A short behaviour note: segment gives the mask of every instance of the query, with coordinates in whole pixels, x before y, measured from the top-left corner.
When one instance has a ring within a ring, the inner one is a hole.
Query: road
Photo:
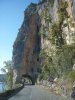
[[[21,91],[14,96],[8,99],[9,100],[63,100],[61,97],[56,95],[50,94],[50,92],[49,92],[41,87],[42,86],[25,86]]]

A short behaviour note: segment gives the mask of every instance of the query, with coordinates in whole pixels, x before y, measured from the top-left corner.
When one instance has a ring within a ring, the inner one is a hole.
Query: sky
[[[24,11],[26,8],[31,2],[36,3],[39,1],[37,0],[0,0],[0,68],[3,67],[3,62],[9,60],[13,59],[12,58],[12,56],[13,44],[16,38],[18,31],[18,30],[20,27],[23,21],[24,15]]]

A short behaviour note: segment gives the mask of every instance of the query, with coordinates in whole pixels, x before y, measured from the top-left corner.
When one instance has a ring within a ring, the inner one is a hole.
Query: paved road
[[[39,86],[25,86],[19,93],[7,100],[63,100],[61,97],[56,95],[50,94],[50,92],[46,91],[46,90]]]

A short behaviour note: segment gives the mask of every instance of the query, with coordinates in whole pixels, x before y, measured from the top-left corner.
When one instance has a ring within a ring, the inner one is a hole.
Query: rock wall
[[[19,77],[25,74],[27,74],[33,77],[33,76],[37,77],[38,76],[38,72],[40,68],[40,63],[39,58],[40,48],[44,49],[49,53],[51,53],[50,50],[53,51],[55,48],[56,47],[52,44],[51,43],[49,37],[51,38],[53,36],[49,33],[51,32],[51,27],[54,23],[58,23],[59,21],[59,17],[58,12],[61,7],[62,13],[64,9],[65,12],[66,10],[65,17],[67,14],[67,16],[62,22],[61,29],[62,27],[62,33],[63,33],[61,37],[60,36],[57,38],[62,38],[65,44],[70,45],[75,42],[74,41],[73,39],[74,37],[74,35],[73,35],[75,31],[74,27],[71,27],[71,25],[69,25],[73,23],[73,21],[72,21],[75,15],[75,9],[74,4],[75,6],[75,0],[47,0],[47,1],[45,0],[45,2],[42,2],[37,5],[31,3],[25,11],[24,14],[24,20],[20,29],[19,30],[18,34],[13,46],[13,56],[12,58],[14,70],[14,77],[19,76]],[[61,5],[61,2],[63,1],[68,3],[63,3],[66,4],[68,5]],[[64,6],[68,6],[67,7],[63,9]],[[67,17],[67,21],[66,19]]]
[[[39,66],[39,61],[40,45],[41,45],[40,42],[41,40],[39,34],[38,34],[40,27],[41,23],[40,25],[40,18],[38,13],[36,9],[36,5],[31,3],[25,11],[24,14],[24,20],[22,25],[20,29],[19,30],[18,34],[13,46],[13,59],[12,57],[14,72],[14,78],[18,77],[17,76],[19,77],[25,74],[27,74],[33,77],[35,74],[35,77],[37,77]]]

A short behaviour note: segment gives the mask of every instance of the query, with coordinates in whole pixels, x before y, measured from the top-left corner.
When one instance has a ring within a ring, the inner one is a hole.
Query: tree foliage
[[[4,64],[5,65],[4,68],[6,72],[5,78],[6,84],[8,89],[12,89],[13,83],[13,74],[12,61],[5,61]]]

